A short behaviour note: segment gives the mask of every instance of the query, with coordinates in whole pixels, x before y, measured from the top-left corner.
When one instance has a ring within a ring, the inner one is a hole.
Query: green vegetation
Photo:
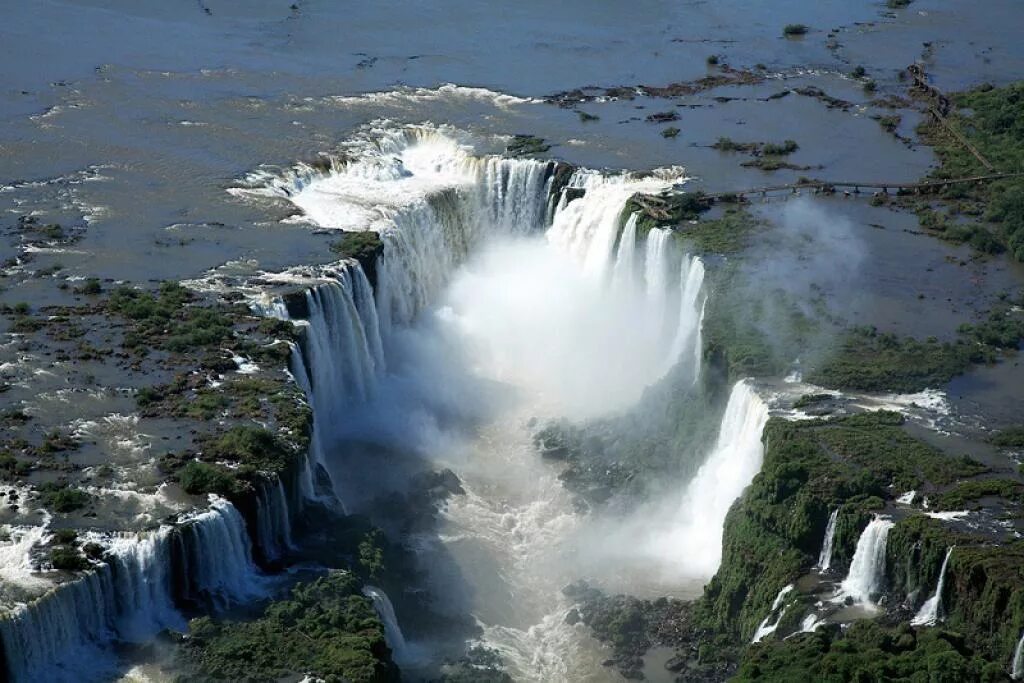
[[[70,571],[77,571],[84,570],[90,567],[90,563],[76,548],[68,546],[62,545],[51,549],[50,554],[50,561],[55,569]]]
[[[520,157],[538,155],[546,153],[551,149],[551,145],[547,144],[544,139],[536,136],[519,134],[514,136],[506,147],[505,155],[509,157]]]
[[[714,66],[719,64],[719,57],[713,54],[706,57],[706,63],[710,66]]]
[[[937,510],[960,510],[977,507],[980,500],[987,497],[997,497],[1020,504],[1024,502],[1024,485],[1016,480],[1004,479],[980,479],[961,482],[949,490],[929,497],[930,506]]]
[[[359,232],[345,232],[341,238],[331,243],[330,250],[344,258],[355,259],[361,263],[376,259],[383,251],[383,244],[377,232],[368,230]]]
[[[697,612],[704,626],[742,641],[749,639],[779,590],[809,568],[816,559],[830,511],[839,507],[833,557],[834,566],[841,566],[851,558],[858,536],[873,510],[881,509],[890,490],[903,491],[921,487],[925,482],[942,485],[983,472],[985,468],[972,460],[949,457],[904,432],[901,415],[884,411],[823,420],[792,422],[777,418],[770,419],[764,430],[765,453],[763,468],[742,498],[729,512],[724,533],[722,566],[708,585]]]
[[[990,437],[989,441],[994,445],[1004,448],[1024,448],[1024,426],[1015,426],[1003,430]]]
[[[770,641],[748,648],[734,682],[758,681],[777,682],[800,680],[833,681],[886,681],[912,683],[923,681],[934,683],[961,683],[965,681],[1005,681],[1004,666],[984,660],[964,644],[961,635],[942,629],[914,629],[907,624],[889,628],[872,621],[861,621],[842,632],[838,627],[821,629],[813,633],[798,635],[784,641]]]
[[[743,167],[754,168],[768,172],[780,170],[806,170],[810,167],[795,164],[785,161],[777,157],[767,156],[759,156],[754,159],[746,161],[741,164]]]
[[[661,136],[667,139],[677,137],[681,131],[679,128],[672,126],[666,128],[661,131]]]
[[[685,241],[699,252],[725,254],[738,252],[746,246],[748,237],[759,225],[754,216],[741,208],[729,207],[720,217],[700,219],[694,224],[686,224],[673,234]]]
[[[185,492],[191,495],[204,495],[212,493],[225,497],[236,495],[239,491],[239,483],[231,471],[218,465],[213,465],[194,460],[187,463],[180,471],[178,475],[180,485]]]
[[[809,381],[831,388],[867,391],[891,391],[912,392],[943,385],[973,364],[996,362],[1002,354],[1014,353],[1024,336],[1024,314],[1004,303],[995,307],[984,321],[974,324],[963,324],[958,329],[959,338],[954,342],[941,342],[933,338],[922,341],[879,332],[873,328],[855,328],[838,340],[824,361],[812,368],[807,376]]]
[[[919,131],[934,147],[942,165],[930,175],[934,180],[1000,173],[1024,173],[1024,81],[1002,88],[984,86],[953,97],[957,109],[947,117],[947,122],[972,144],[994,167],[994,172],[988,169],[958,140],[943,127],[935,122],[923,124]],[[1017,261],[1024,261],[1024,177],[1013,177],[979,184],[965,183],[947,186],[940,191],[940,196],[948,203],[950,216],[958,214],[972,218],[973,222],[966,225],[954,225],[955,231],[947,234],[949,223],[943,216],[928,223],[922,220],[923,227],[941,232],[948,239],[955,241],[979,242],[988,252],[1007,250]]]
[[[887,6],[891,9],[899,9],[908,7],[914,0],[887,0]]]
[[[782,156],[788,155],[798,150],[799,146],[797,142],[788,138],[787,140],[780,144],[770,143],[765,143],[761,150],[764,155]]]
[[[599,120],[601,118],[599,116],[591,114],[581,110],[576,110],[580,121],[585,123]]]
[[[70,486],[65,482],[48,482],[37,486],[43,505],[49,509],[61,513],[67,513],[83,508],[90,503],[91,497],[86,491]]]
[[[783,29],[783,36],[790,37],[802,36],[808,33],[809,27],[802,24],[787,24]]]
[[[310,675],[330,681],[350,681],[357,683],[398,681],[398,671],[390,659],[390,652],[385,642],[383,627],[369,599],[361,594],[359,581],[351,573],[339,572],[293,587],[290,599],[272,603],[257,620],[246,622],[218,622],[206,616],[190,623],[190,637],[185,643],[188,655],[200,673],[194,680],[232,680],[269,681]]]
[[[183,352],[220,345],[233,336],[233,323],[223,312],[215,308],[190,305],[195,298],[191,292],[177,283],[164,282],[156,294],[121,286],[111,294],[107,304],[109,310],[129,320],[130,324],[124,335],[123,346],[144,354],[149,348],[160,348],[174,352]]]

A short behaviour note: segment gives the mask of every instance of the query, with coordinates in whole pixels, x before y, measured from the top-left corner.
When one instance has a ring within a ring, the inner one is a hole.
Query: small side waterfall
[[[866,527],[859,538],[849,572],[840,587],[840,596],[848,596],[859,602],[872,604],[872,600],[884,587],[887,537],[890,529],[894,526],[894,522],[884,517],[875,517]]]
[[[826,528],[824,538],[817,565],[817,569],[822,573],[827,572],[830,568],[833,549],[833,544],[836,525],[839,508],[836,508],[830,515]]]
[[[763,638],[773,633],[777,628],[786,610],[782,606],[787,594],[794,590],[794,586],[791,584],[784,587],[777,595],[768,614],[758,627],[751,642],[756,643],[760,642]]]
[[[386,641],[393,652],[393,658],[397,661],[403,660],[407,650],[406,642],[400,627],[391,601],[383,590],[373,586],[368,585],[363,588],[363,594],[372,600],[375,608],[384,625]]]
[[[925,625],[930,626],[935,624],[942,618],[942,596],[948,563],[955,546],[951,546],[947,551],[941,566],[938,583],[935,593],[924,603],[915,617],[911,620],[911,624],[916,625]]]
[[[1024,631],[1017,643],[1011,665],[1011,678],[1014,680],[1021,680],[1024,676]]]
[[[260,547],[268,560],[278,560],[286,550],[292,547],[291,532],[291,519],[287,494],[280,478],[273,481],[264,481],[259,484],[257,494],[257,527]]]

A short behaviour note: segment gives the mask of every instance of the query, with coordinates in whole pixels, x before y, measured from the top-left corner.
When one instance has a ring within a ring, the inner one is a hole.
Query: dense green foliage
[[[215,308],[190,305],[194,298],[190,291],[175,282],[164,282],[156,294],[123,286],[111,293],[108,303],[109,310],[126,318],[130,324],[124,335],[124,347],[144,352],[150,348],[160,348],[175,352],[183,352],[220,344],[233,336],[232,321],[220,311]]]
[[[188,462],[180,471],[178,475],[180,485],[185,492],[194,495],[202,495],[213,493],[226,497],[236,494],[240,489],[240,484],[231,471],[218,465],[213,465],[194,460]]]
[[[948,116],[948,120],[996,169],[991,172],[962,144],[940,125],[933,123],[922,127],[922,132],[934,146],[942,165],[931,175],[940,179],[986,175],[993,173],[1024,173],[1024,81],[1001,88],[983,87],[955,96],[955,103],[959,110]],[[987,251],[1008,250],[1016,260],[1024,260],[1024,177],[1013,177],[985,183],[951,185],[942,190],[942,196],[953,203],[951,211],[979,218],[993,228],[991,233],[980,223],[951,224],[940,218],[935,224],[925,226],[944,233],[950,229],[949,237],[961,241],[969,241]]]
[[[720,217],[702,219],[693,224],[684,224],[674,234],[697,252],[723,254],[734,253],[743,249],[747,244],[749,235],[757,228],[758,222],[750,213],[742,209],[729,207]]]
[[[997,446],[1005,448],[1019,448],[1024,447],[1024,426],[1016,426],[1002,430],[991,437],[990,442]]]
[[[1001,681],[1006,679],[1002,667],[982,659],[965,646],[961,636],[941,629],[913,629],[907,623],[895,628],[887,628],[873,621],[864,621],[853,624],[845,633],[836,628],[820,629],[813,633],[799,635],[782,642],[770,641],[748,648],[734,682],[811,680],[831,683],[881,681],[944,683],[962,683],[968,681]]]
[[[881,509],[889,490],[904,491],[926,483],[947,483],[985,471],[979,463],[959,458],[951,458],[908,435],[902,428],[902,417],[897,413],[876,412],[831,419],[794,422],[772,417],[764,429],[765,455],[762,470],[727,516],[721,567],[707,587],[698,612],[707,628],[748,639],[780,589],[812,566],[819,551],[830,511],[839,507],[833,557],[834,568],[849,562],[859,535],[873,510]]]
[[[956,342],[941,342],[933,338],[923,341],[880,332],[873,328],[855,328],[837,340],[822,362],[813,365],[807,375],[809,381],[826,387],[851,390],[912,392],[941,386],[974,364],[995,362],[1002,354],[1015,352],[1024,335],[1024,317],[1020,310],[1002,303],[991,311],[987,318],[979,323],[960,325]]]
[[[64,513],[71,512],[85,507],[91,501],[91,496],[84,490],[70,486],[66,483],[46,482],[37,488],[44,506],[57,512]]]
[[[361,595],[359,582],[349,573],[339,572],[294,587],[290,599],[272,603],[258,620],[244,622],[218,622],[208,617],[194,620],[190,626],[190,638],[186,641],[189,653],[201,673],[196,679],[268,681],[311,674],[329,681],[378,682],[398,680],[397,668],[391,663],[382,625],[369,599]]]

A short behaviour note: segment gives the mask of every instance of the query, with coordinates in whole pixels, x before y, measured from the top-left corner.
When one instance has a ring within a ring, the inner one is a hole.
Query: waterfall
[[[273,481],[261,481],[258,486],[257,495],[257,524],[259,544],[267,560],[278,560],[286,550],[292,547],[291,534],[291,523],[288,500],[283,484],[278,477]]]
[[[1011,678],[1014,680],[1021,680],[1024,676],[1024,631],[1021,635],[1016,646],[1011,666]]]
[[[406,652],[406,642],[400,627],[391,601],[383,590],[373,586],[368,585],[363,588],[363,594],[372,599],[375,609],[384,624],[386,640],[393,652],[393,657],[396,662],[403,659]]]
[[[186,597],[192,600],[211,604],[218,609],[261,596],[262,590],[260,578],[252,559],[251,544],[241,515],[231,503],[212,495],[210,509],[196,515],[180,527],[178,537],[182,575],[186,583],[184,592]]]
[[[680,273],[681,292],[679,318],[676,332],[669,355],[670,363],[674,363],[684,356],[689,347],[692,360],[690,372],[694,382],[699,378],[703,350],[701,338],[706,299],[703,295],[705,271],[702,260],[696,256],[683,258]]]
[[[942,616],[942,595],[948,562],[955,546],[951,546],[945,555],[940,571],[938,583],[935,593],[924,603],[915,617],[911,620],[911,624],[920,626],[925,625],[930,626],[936,624]]]
[[[824,538],[817,565],[820,574],[826,572],[830,569],[833,549],[833,544],[837,518],[839,508],[836,508],[830,515],[826,528]]]
[[[840,596],[848,596],[859,602],[872,604],[872,598],[883,589],[886,563],[886,545],[888,533],[894,524],[891,520],[883,517],[875,517],[866,527],[859,538],[849,572],[840,587]]]
[[[638,212],[632,212],[624,225],[620,238],[613,268],[613,280],[612,285],[613,289],[631,291],[636,284],[635,280],[636,258],[636,229],[638,218]]]
[[[756,644],[776,630],[785,612],[784,608],[780,610],[786,595],[794,589],[794,585],[790,584],[781,589],[773,602],[771,609],[768,614],[758,627],[751,642]],[[772,620],[773,615],[776,617]]]
[[[653,551],[660,557],[667,552],[675,563],[692,576],[710,577],[717,571],[722,556],[722,537],[726,516],[731,505],[742,493],[760,469],[763,458],[762,432],[768,417],[768,408],[747,380],[741,380],[733,386],[721,424],[715,447],[686,489],[674,516],[673,527],[666,537],[655,537]]]
[[[64,584],[56,586],[40,597],[15,609],[0,619],[0,641],[9,680],[50,682],[88,680],[105,674],[113,664],[103,650],[110,641],[143,642],[165,628],[185,628],[185,620],[173,606],[169,539],[173,528],[164,527],[142,536],[115,537],[110,543],[105,563]]]

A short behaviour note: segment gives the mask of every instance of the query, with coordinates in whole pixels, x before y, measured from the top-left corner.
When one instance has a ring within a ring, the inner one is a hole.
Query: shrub
[[[679,128],[670,126],[661,131],[662,137],[669,139],[677,137],[681,131]]]
[[[60,546],[53,548],[50,552],[50,561],[54,568],[67,571],[78,571],[86,569],[90,566],[86,558],[79,553],[77,549],[65,546]]]
[[[783,29],[783,35],[789,37],[805,35],[809,30],[808,26],[801,24],[787,24]]]
[[[68,513],[85,507],[92,498],[88,493],[80,489],[71,487],[64,483],[48,482],[37,487],[44,505],[59,513]]]
[[[179,474],[179,482],[184,491],[192,495],[203,495],[212,493],[226,497],[237,492],[239,485],[235,478],[225,469],[217,466],[197,461],[191,461],[182,468]]]

